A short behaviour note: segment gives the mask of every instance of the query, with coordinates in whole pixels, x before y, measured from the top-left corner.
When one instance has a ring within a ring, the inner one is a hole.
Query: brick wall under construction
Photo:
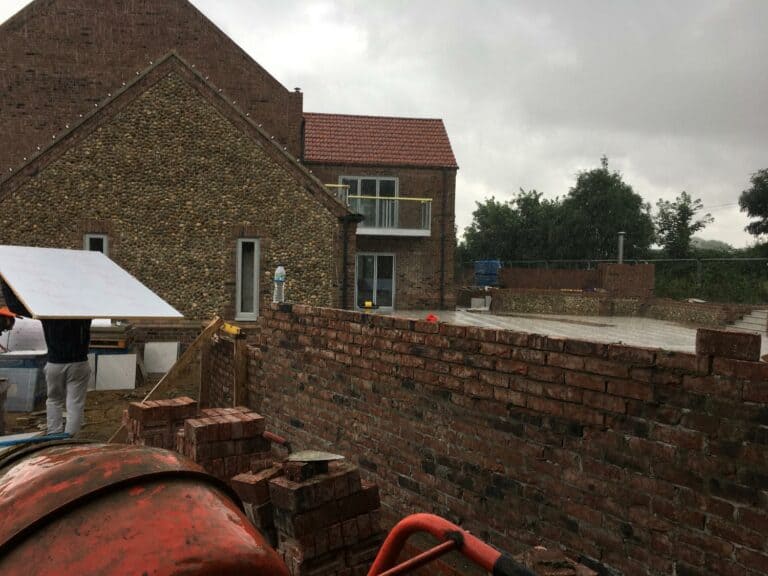
[[[458,522],[492,544],[515,553],[531,545],[560,546],[586,563],[630,574],[768,574],[768,364],[718,356],[720,348],[711,345],[708,354],[694,355],[380,316],[295,305],[274,308],[263,315],[255,346],[249,347],[249,401],[266,416],[268,427],[291,437],[297,446],[320,448],[331,446],[360,465],[364,478],[380,485],[385,521],[415,511],[431,511]]]

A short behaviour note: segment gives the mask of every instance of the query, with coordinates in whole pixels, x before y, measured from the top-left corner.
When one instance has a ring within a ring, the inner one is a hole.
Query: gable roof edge
[[[84,130],[89,134],[100,125],[99,119],[109,119],[105,114],[119,104],[125,95],[150,77],[152,73],[164,66],[175,62],[180,65],[179,70],[184,71],[201,85],[208,94],[207,100],[221,111],[226,119],[238,129],[251,132],[250,138],[259,137],[266,144],[272,144],[264,149],[269,150],[274,160],[282,160],[283,165],[297,173],[306,180],[303,188],[314,196],[339,218],[350,214],[350,210],[335,197],[317,178],[270,135],[250,118],[250,114],[245,112],[227,99],[218,88],[187,62],[174,49],[141,72],[133,79],[95,105],[93,110],[52,137],[52,141],[32,154],[16,169],[10,169],[10,173],[0,176],[0,202],[7,191],[15,189],[13,183],[23,177],[35,176],[39,170],[54,161],[58,157],[52,155],[67,144],[71,144],[74,137]],[[188,83],[206,98],[206,94],[187,77]],[[160,75],[156,80],[148,84],[140,93],[144,92],[164,76]],[[243,124],[236,126],[235,117]],[[133,101],[133,98],[126,100],[125,105]]]

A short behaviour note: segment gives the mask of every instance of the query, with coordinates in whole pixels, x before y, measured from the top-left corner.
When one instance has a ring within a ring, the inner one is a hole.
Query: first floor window
[[[236,313],[236,319],[243,320],[255,320],[258,316],[259,270],[259,239],[238,239],[237,246]]]
[[[394,177],[375,177],[341,176],[340,184],[348,186],[348,199],[350,207],[353,211],[364,216],[364,220],[359,227],[392,228],[397,228],[397,213],[398,179]]]
[[[85,234],[84,239],[84,249],[90,251],[98,251],[108,256],[108,236],[105,234]]]

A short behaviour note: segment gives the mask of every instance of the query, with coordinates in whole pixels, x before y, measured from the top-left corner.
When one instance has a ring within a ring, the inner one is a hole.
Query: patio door
[[[358,308],[364,308],[367,301],[371,302],[380,309],[393,309],[395,297],[394,262],[394,254],[358,253],[356,263],[356,304]]]

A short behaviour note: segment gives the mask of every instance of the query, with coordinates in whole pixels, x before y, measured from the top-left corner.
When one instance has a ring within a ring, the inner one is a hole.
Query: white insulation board
[[[140,282],[100,252],[14,246],[0,246],[0,274],[35,319],[102,318],[129,319],[161,319],[182,318],[181,314]]]
[[[164,373],[168,372],[178,359],[179,346],[179,342],[146,342],[144,349],[144,365],[147,372],[151,374]]]
[[[135,385],[137,354],[102,354],[97,356],[96,361],[96,375],[95,390],[111,390],[134,389]]]

